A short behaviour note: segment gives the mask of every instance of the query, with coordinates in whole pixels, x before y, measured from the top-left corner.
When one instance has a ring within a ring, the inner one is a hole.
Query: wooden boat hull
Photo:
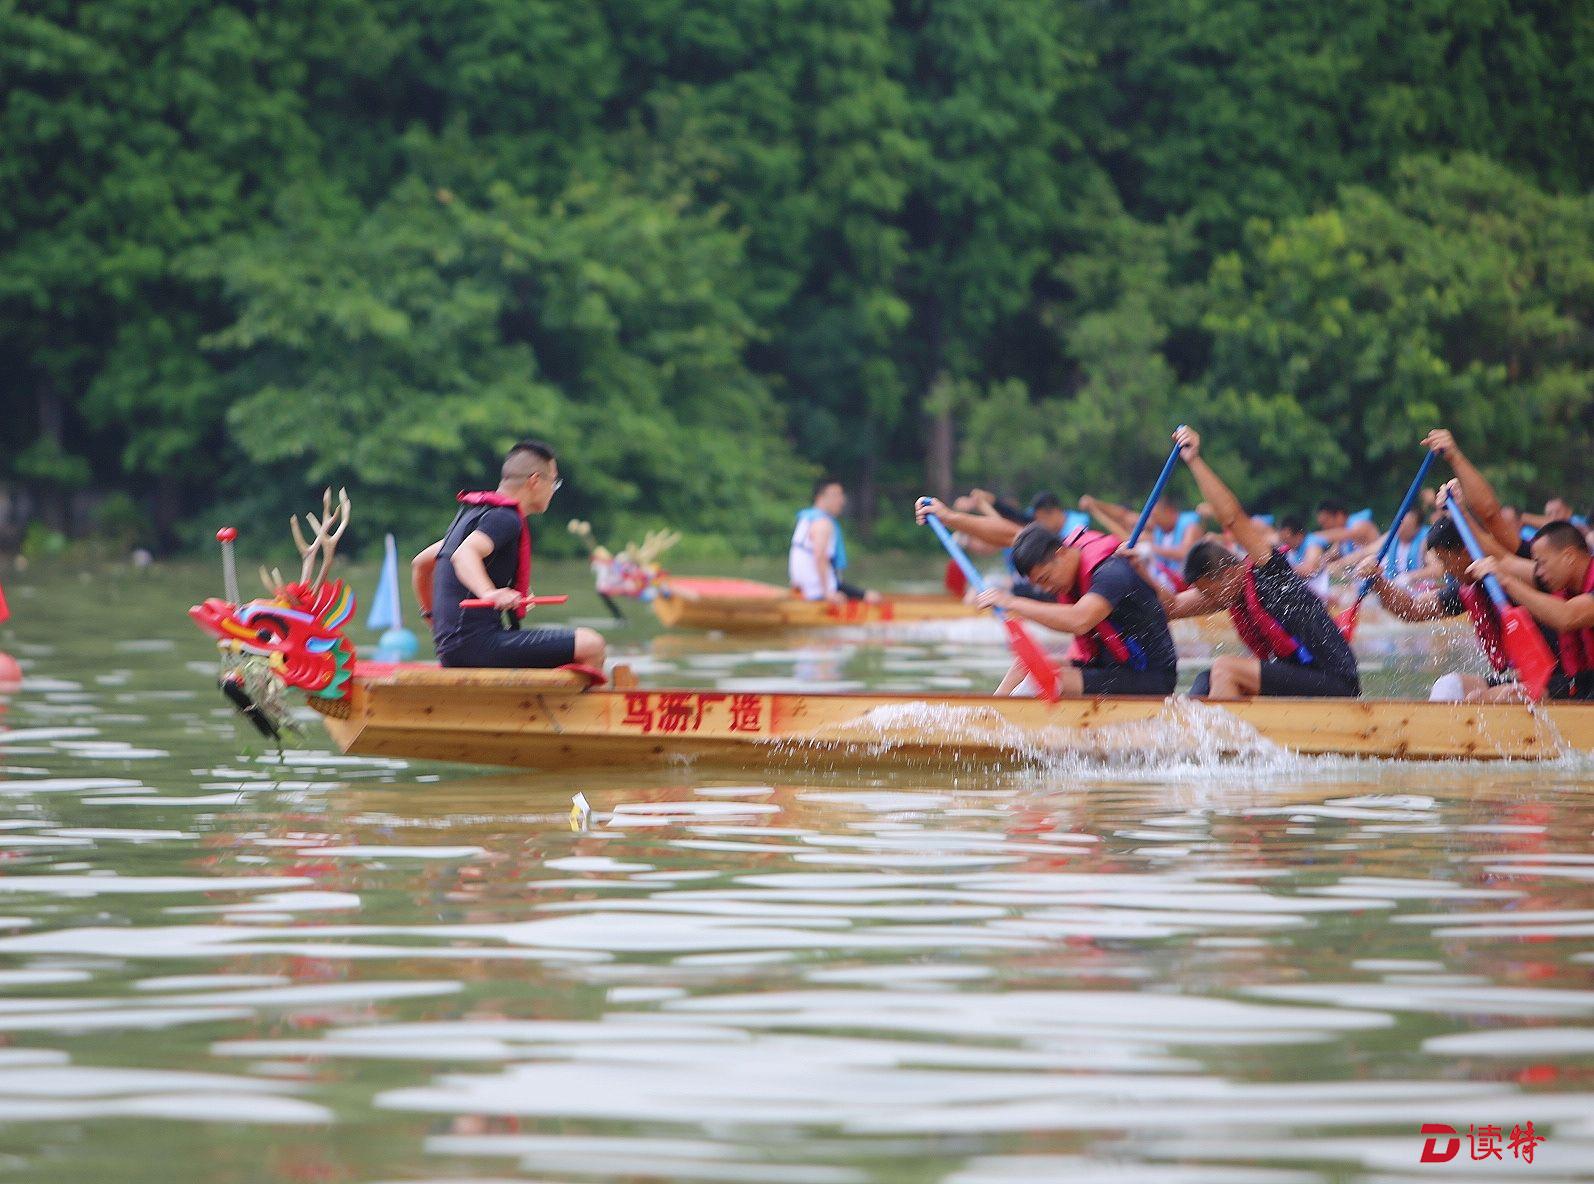
[[[442,670],[415,667],[356,677],[349,700],[322,709],[328,730],[344,752],[474,764],[548,768],[690,762],[750,768],[821,764],[943,766],[1021,765],[1073,754],[1116,758],[1131,753],[1216,756],[1286,750],[1296,753],[1421,760],[1550,759],[1594,751],[1594,705],[1568,704],[1537,709],[1508,705],[1475,706],[1386,700],[1260,699],[1219,706],[1179,699],[1101,698],[1058,702],[965,695],[757,694],[675,689],[579,690],[579,679],[559,672]]]
[[[656,617],[668,628],[749,632],[880,625],[962,619],[980,616],[980,611],[949,596],[892,596],[875,603],[852,601],[841,604],[804,600],[775,585],[763,585],[747,581],[691,581],[683,579],[660,584],[651,602]],[[741,585],[732,592],[727,585]]]

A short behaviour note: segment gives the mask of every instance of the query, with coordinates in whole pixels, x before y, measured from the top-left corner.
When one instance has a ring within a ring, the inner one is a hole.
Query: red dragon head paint
[[[306,542],[295,515],[290,524],[303,561],[300,580],[286,583],[278,571],[260,573],[272,597],[238,605],[215,597],[189,609],[189,615],[202,630],[218,639],[221,648],[265,658],[282,683],[320,699],[346,698],[355,658],[355,647],[340,631],[355,609],[354,593],[341,581],[326,581],[337,545],[349,522],[350,503],[346,491],[340,491],[338,504],[334,508],[330,488],[324,495],[321,519],[312,513],[306,515],[314,537]]]

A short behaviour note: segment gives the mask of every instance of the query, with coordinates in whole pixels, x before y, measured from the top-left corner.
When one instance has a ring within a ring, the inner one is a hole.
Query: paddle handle
[[[986,590],[986,583],[978,570],[944,524],[934,515],[929,515],[926,520],[933,530],[949,555],[962,571],[970,586],[977,592]],[[930,503],[933,499],[925,497],[920,499],[919,505],[923,506]],[[997,617],[1003,616],[1000,610],[996,610]]]
[[[239,604],[240,596],[234,544],[238,533],[235,527],[225,526],[217,530],[216,537],[220,544],[223,562],[224,594],[228,603]]]
[[[1179,460],[1180,446],[1176,445],[1170,453],[1161,471],[1129,537],[1126,545],[1130,550],[1135,547]],[[1179,425],[1181,430],[1187,425]]]
[[[1450,516],[1469,554],[1475,562],[1485,557],[1484,551],[1466,520],[1466,515],[1461,506],[1457,505],[1452,510]],[[1492,575],[1486,575],[1483,580],[1484,587],[1496,607],[1500,609],[1510,607],[1512,603],[1497,579]]]
[[[564,595],[557,596],[531,596],[523,597],[520,603],[521,610],[534,606],[543,605],[559,605],[568,602],[568,596]],[[461,608],[469,608],[474,609],[494,607],[492,600],[478,598],[459,601]]]
[[[1422,484],[1437,453],[1430,450],[1425,456],[1397,511],[1387,535],[1377,554],[1377,562],[1381,566],[1396,541],[1398,529],[1420,493]],[[1368,595],[1373,584],[1373,578],[1367,578],[1362,581],[1358,588],[1356,599],[1358,603]]]

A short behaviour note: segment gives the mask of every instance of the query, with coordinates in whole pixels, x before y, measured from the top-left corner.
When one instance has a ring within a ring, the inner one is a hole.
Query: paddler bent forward
[[[1215,660],[1210,671],[1199,676],[1191,690],[1192,696],[1229,699],[1258,695],[1355,697],[1361,693],[1356,658],[1321,601],[1291,567],[1283,552],[1276,550],[1269,532],[1248,515],[1236,497],[1200,456],[1200,435],[1186,427],[1173,434],[1182,456],[1223,528],[1231,531],[1247,555],[1243,562],[1217,543],[1201,542],[1192,549],[1184,567],[1189,590],[1164,598],[1169,618],[1193,617],[1227,610],[1239,636],[1254,656],[1223,655]]]
[[[1074,648],[1059,671],[1059,691],[1065,695],[1171,695],[1177,680],[1177,652],[1158,595],[1125,555],[1119,554],[1119,538],[1081,527],[1062,538],[1043,524],[1035,523],[1020,529],[1003,519],[959,513],[932,499],[916,508],[920,522],[933,513],[949,527],[1000,546],[1012,545],[1012,562],[1018,574],[1053,599],[1045,601],[988,588],[976,602],[1075,636]],[[995,693],[1010,694],[1024,682],[1025,668],[1016,662]]]

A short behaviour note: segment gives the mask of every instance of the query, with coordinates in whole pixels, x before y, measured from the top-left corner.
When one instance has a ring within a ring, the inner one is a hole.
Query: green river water
[[[1074,761],[1012,773],[710,777],[683,766],[656,773],[510,773],[340,757],[314,723],[279,756],[240,728],[214,688],[215,651],[183,616],[187,604],[219,590],[212,569],[35,573],[5,580],[13,613],[0,644],[24,662],[28,681],[0,712],[0,1181],[64,1182],[747,1181],[756,1184],[1273,1184],[1594,1180],[1594,765],[1429,766],[1301,759],[1266,750],[1231,762],[1169,751],[1104,767]],[[1007,665],[999,630],[978,621],[902,633],[743,639],[662,637],[639,614],[610,639],[648,684],[984,689]],[[1371,687],[1414,692],[1458,655],[1429,633],[1370,630],[1361,644]],[[1422,1164],[1425,1122],[1460,1132],[1453,1160]],[[543,569],[539,592],[590,587],[582,569]],[[594,804],[591,829],[572,832],[569,803],[579,790]],[[1500,1157],[1474,1160],[1482,1127],[1501,1127]],[[1540,1137],[1530,1165],[1510,1134],[1531,1121]],[[599,624],[597,600],[585,594],[569,616]]]

